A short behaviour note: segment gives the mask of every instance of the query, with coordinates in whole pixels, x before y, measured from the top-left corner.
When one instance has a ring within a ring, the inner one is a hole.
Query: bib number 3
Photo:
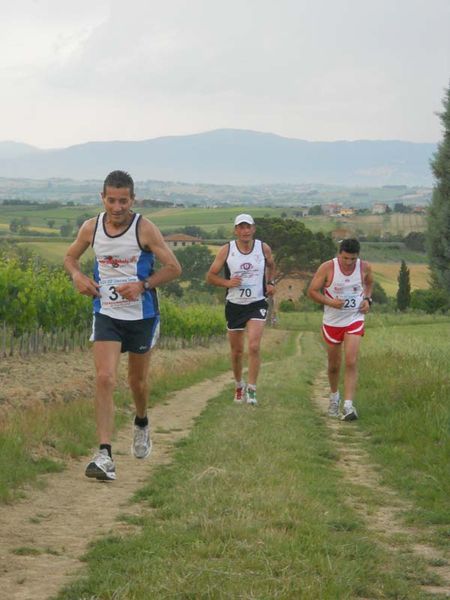
[[[133,277],[126,277],[103,280],[100,287],[102,306],[112,308],[119,307],[119,306],[135,304],[140,302],[140,300],[129,300],[121,296],[117,289],[122,284],[138,281],[137,277],[131,276]]]

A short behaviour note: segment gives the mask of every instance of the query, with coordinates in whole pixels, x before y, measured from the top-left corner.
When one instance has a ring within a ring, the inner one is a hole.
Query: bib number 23
[[[356,298],[352,297],[353,298],[347,298],[345,299],[343,308],[346,309],[356,308]]]

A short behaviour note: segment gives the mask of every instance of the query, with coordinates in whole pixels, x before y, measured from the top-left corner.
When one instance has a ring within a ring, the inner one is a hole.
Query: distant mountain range
[[[192,135],[163,137],[140,141],[91,142],[58,149],[44,150],[17,142],[0,142],[0,177],[46,179],[50,178],[103,179],[110,170],[125,169],[137,180],[181,181],[191,183],[244,185],[278,183],[312,183],[371,186],[393,185],[430,186],[434,183],[429,163],[436,149],[436,144],[399,141],[377,141],[365,140],[351,141],[317,142],[282,137],[274,134],[232,129],[223,129]]]

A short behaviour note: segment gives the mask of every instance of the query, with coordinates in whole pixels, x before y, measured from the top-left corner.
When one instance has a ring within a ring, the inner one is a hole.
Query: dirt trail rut
[[[442,552],[431,546],[417,541],[423,533],[402,523],[401,513],[413,507],[400,497],[394,490],[382,484],[380,476],[363,446],[364,434],[354,423],[346,423],[334,418],[328,418],[328,382],[326,372],[321,372],[315,382],[313,399],[320,412],[326,417],[327,426],[339,455],[338,465],[346,480],[355,485],[349,492],[348,504],[363,517],[369,529],[375,533],[382,544],[391,551],[398,552],[399,548],[395,541],[395,536],[402,535],[412,553],[428,562],[428,570],[438,576],[443,583],[439,586],[423,585],[423,590],[440,598],[450,598],[450,576],[449,557],[444,556]],[[377,502],[367,505],[362,494],[359,498],[356,485],[368,489],[375,495]],[[353,427],[351,439],[343,433],[343,428]]]
[[[114,445],[117,475],[117,481],[104,483],[84,478],[84,461],[71,461],[63,473],[45,476],[46,489],[29,491],[27,498],[12,506],[0,507],[0,597],[9,600],[45,600],[55,594],[77,571],[83,564],[80,560],[89,542],[110,532],[124,532],[131,527],[120,523],[116,519],[121,513],[134,514],[143,508],[138,505],[129,506],[129,501],[134,492],[139,489],[152,471],[161,464],[170,462],[175,442],[188,434],[194,420],[202,411],[210,399],[218,394],[224,386],[232,382],[232,374],[228,373],[177,392],[163,405],[156,406],[148,411],[153,428],[153,452],[147,461],[138,461],[130,455],[131,435],[131,426],[119,432]]]

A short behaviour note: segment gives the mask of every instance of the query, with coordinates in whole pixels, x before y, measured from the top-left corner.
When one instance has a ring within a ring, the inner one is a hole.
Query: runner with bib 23
[[[350,237],[340,242],[338,256],[321,264],[311,282],[308,291],[309,298],[324,306],[322,333],[327,346],[328,364],[328,375],[330,390],[329,417],[340,417],[339,407],[340,399],[338,388],[343,348],[345,360],[344,389],[344,402],[342,420],[349,421],[357,419],[358,415],[353,402],[357,379],[357,364],[360,341],[364,333],[364,319],[372,304],[373,277],[370,263],[359,258],[360,246],[359,241]]]

